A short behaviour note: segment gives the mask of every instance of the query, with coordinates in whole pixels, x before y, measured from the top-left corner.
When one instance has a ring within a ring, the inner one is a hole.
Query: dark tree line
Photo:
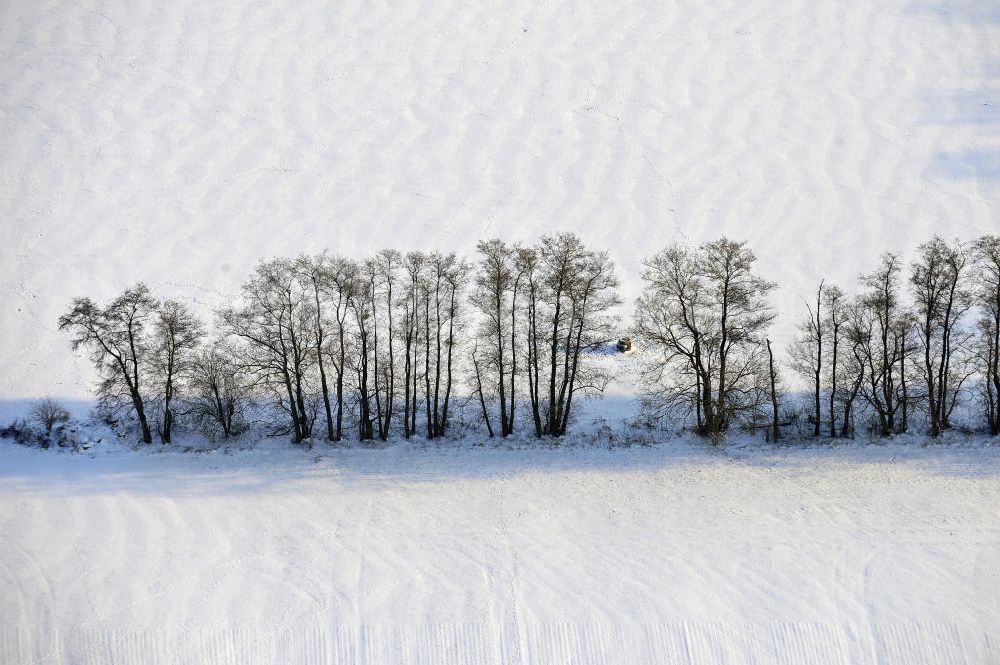
[[[807,317],[791,350],[791,366],[812,382],[812,412],[813,434],[819,437],[821,422],[827,422],[829,437],[853,437],[861,415],[865,427],[878,435],[889,436],[910,431],[925,431],[934,438],[954,426],[955,409],[962,403],[981,409],[988,429],[995,436],[1000,430],[997,420],[997,336],[1000,295],[1000,236],[985,236],[972,243],[947,242],[937,236],[919,246],[912,261],[906,264],[898,254],[882,254],[875,270],[860,276],[861,292],[850,298],[838,287],[820,283],[815,302],[806,304]]]
[[[108,412],[135,419],[147,444],[156,432],[165,444],[179,418],[224,438],[243,431],[249,413],[270,410],[280,414],[272,430],[299,442],[320,438],[338,442],[349,436],[365,442],[392,436],[438,438],[448,434],[457,410],[474,397],[480,402],[483,420],[490,433],[498,405],[501,436],[515,432],[519,416],[539,436],[562,437],[568,430],[575,399],[603,388],[608,378],[592,353],[613,338],[617,300],[615,270],[606,253],[588,250],[574,234],[548,235],[529,248],[494,240],[480,245],[477,266],[454,254],[382,251],[363,261],[329,254],[275,259],[259,263],[234,302],[218,311],[212,336],[181,302],[155,299],[144,284],[138,284],[104,307],[79,297],[59,325],[73,334],[73,348],[88,348],[102,378],[97,394]]]
[[[575,397],[605,388],[608,372],[590,356],[612,340],[616,323],[614,313],[619,303],[614,267],[607,253],[590,250],[572,233],[544,237],[536,247],[522,247],[495,240],[478,244],[479,262],[471,301],[481,316],[472,354],[475,390],[481,404],[483,420],[492,436],[494,420],[499,423],[500,436],[507,437],[516,429],[517,394],[524,390],[534,436],[561,436],[567,433]],[[487,403],[497,403],[494,413]]]
[[[476,421],[491,436],[561,437],[570,431],[579,398],[604,390],[616,365],[607,358],[619,333],[617,277],[608,253],[589,249],[575,234],[547,235],[531,246],[494,239],[479,243],[473,261],[453,254],[381,251],[363,261],[327,253],[259,262],[233,302],[217,311],[211,331],[182,302],[158,299],[141,283],[103,305],[77,297],[58,325],[71,334],[74,349],[86,349],[98,370],[98,401],[109,418],[134,422],[144,442],[169,441],[178,423],[227,439],[243,432],[253,415],[298,443],[321,438],[330,441],[447,436],[457,418]],[[859,276],[860,291],[852,295],[824,280],[817,285],[787,356],[787,365],[809,385],[808,427],[812,436],[853,437],[860,428],[884,437],[923,428],[934,437],[953,426],[959,404],[976,404],[990,433],[1000,433],[1000,236],[986,236],[968,245],[934,238],[920,246],[909,265],[895,254],[883,254],[874,270]],[[776,314],[768,300],[776,285],[756,273],[756,257],[747,244],[724,238],[695,247],[674,244],[647,259],[632,329],[640,354],[640,396],[647,416],[686,425],[703,436],[720,437],[735,427],[760,428],[777,440],[791,417],[780,361],[768,336]]]

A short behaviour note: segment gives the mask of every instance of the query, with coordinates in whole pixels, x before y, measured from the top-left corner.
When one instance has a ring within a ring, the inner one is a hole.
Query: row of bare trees
[[[317,426],[328,441],[341,441],[352,428],[360,440],[387,439],[397,428],[408,438],[417,432],[421,410],[428,439],[445,435],[455,396],[459,328],[464,315],[465,291],[470,272],[468,263],[452,254],[410,252],[406,255],[389,249],[361,262],[326,253],[289,259],[279,258],[259,264],[244,286],[239,302],[218,312],[220,334],[233,341],[235,364],[287,415],[287,430],[297,442],[318,436]]]
[[[811,381],[813,435],[819,436],[823,427],[831,437],[851,436],[854,431],[859,402],[870,416],[870,427],[881,437],[911,431],[915,412],[932,437],[953,427],[953,415],[965,396],[981,409],[988,429],[994,436],[1000,431],[998,349],[1000,330],[1000,236],[985,236],[971,243],[949,242],[936,237],[918,247],[915,258],[907,266],[899,255],[883,254],[876,269],[861,276],[862,292],[852,297],[834,285],[821,282],[790,352],[792,368]]]
[[[953,426],[954,410],[965,401],[981,408],[987,428],[995,436],[1000,429],[1000,236],[985,236],[971,243],[948,242],[936,237],[921,245],[909,266],[896,254],[883,254],[876,269],[860,276],[861,292],[850,297],[838,286],[820,282],[789,352],[789,366],[810,385],[813,436],[853,437],[861,415],[868,430],[885,437],[909,431],[916,412],[932,437]],[[645,289],[637,304],[635,331],[649,351],[641,376],[646,407],[653,416],[690,422],[697,432],[717,437],[735,423],[754,428],[766,421],[772,437],[779,438],[783,419],[779,409],[782,387],[767,331],[775,316],[766,298],[775,286],[754,273],[755,256],[746,244],[723,239],[694,247],[675,244],[645,261]]]
[[[580,395],[603,390],[609,378],[606,363],[595,361],[594,354],[610,343],[616,326],[615,312],[620,304],[614,267],[606,252],[596,252],[585,247],[578,237],[568,233],[544,237],[535,247],[523,247],[496,240],[478,243],[478,263],[471,301],[480,315],[471,356],[472,382],[482,410],[482,418],[491,437],[495,435],[495,421],[502,437],[510,436],[517,426],[516,409],[521,389],[526,391],[531,426],[536,436],[563,436],[568,430],[574,399]]]
[[[472,413],[491,437],[526,432],[538,437],[565,436],[580,397],[605,390],[613,366],[606,357],[618,326],[618,282],[608,253],[590,249],[574,234],[554,234],[528,246],[493,239],[479,243],[472,262],[454,254],[383,251],[361,261],[327,253],[260,262],[233,303],[218,310],[212,334],[182,302],[156,299],[141,283],[103,306],[79,297],[58,324],[73,335],[73,347],[88,349],[101,377],[97,394],[107,411],[130,415],[147,443],[155,432],[167,443],[178,419],[226,438],[242,432],[249,414],[271,412],[272,432],[289,434],[295,441],[445,436],[458,413]],[[973,394],[991,433],[1000,432],[1000,236],[987,236],[967,245],[934,238],[920,246],[910,265],[894,254],[883,254],[876,269],[860,276],[861,291],[854,296],[821,281],[789,350],[789,367],[809,382],[811,433],[850,438],[860,423],[884,437],[910,430],[916,414],[934,437],[953,426],[955,409]],[[787,418],[781,368],[767,333],[776,315],[768,299],[776,286],[755,272],[756,257],[747,244],[724,238],[698,246],[672,245],[646,260],[633,328],[640,352],[641,402],[653,417],[687,423],[700,434],[717,438],[735,426],[764,427],[777,439]]]
[[[453,254],[383,251],[361,261],[326,253],[260,262],[234,303],[217,311],[214,335],[179,301],[159,301],[140,283],[103,307],[86,298],[77,298],[58,324],[73,335],[73,348],[87,347],[101,376],[97,394],[107,411],[133,415],[145,442],[152,442],[151,418],[163,442],[169,442],[178,414],[226,438],[238,434],[252,405],[257,413],[268,405],[283,415],[273,431],[288,434],[297,442],[322,437],[330,441],[387,439],[395,432],[407,438],[420,434],[432,440],[447,434],[457,408],[475,399],[490,435],[497,417],[502,437],[517,429],[516,403],[523,400],[536,436],[561,436],[567,432],[575,397],[603,388],[607,374],[596,369],[591,354],[611,339],[618,300],[613,266],[606,253],[588,250],[575,234],[545,236],[534,246],[509,245],[497,239],[479,244],[477,265]]]

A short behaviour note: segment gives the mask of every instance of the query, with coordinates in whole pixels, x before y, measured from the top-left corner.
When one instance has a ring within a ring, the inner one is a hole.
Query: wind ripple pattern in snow
[[[162,294],[196,300],[204,313],[230,299],[257,259],[324,248],[360,257],[381,246],[471,252],[478,239],[495,235],[525,241],[554,230],[575,230],[596,247],[607,248],[621,267],[626,303],[639,293],[640,258],[674,240],[699,242],[726,234],[750,241],[761,258],[761,272],[783,285],[776,302],[783,313],[796,312],[821,276],[846,285],[883,250],[905,251],[936,232],[965,238],[995,230],[1000,214],[1000,104],[997,100],[1000,20],[976,2],[807,0],[620,2],[296,2],[289,6],[249,0],[229,2],[7,2],[0,17],[0,210],[0,301],[5,333],[0,344],[0,397],[82,396],[93,377],[85,359],[73,356],[54,322],[74,294],[106,298],[141,278]],[[795,317],[786,316],[774,334],[779,343],[791,332]]]
[[[626,449],[442,447],[296,451],[284,448],[215,454],[139,454],[66,455],[7,446],[0,453],[0,663],[230,662],[235,663],[661,663],[992,663],[1000,656],[995,635],[1000,622],[999,526],[1000,460],[994,447],[845,446],[802,449],[715,449],[679,443]]]

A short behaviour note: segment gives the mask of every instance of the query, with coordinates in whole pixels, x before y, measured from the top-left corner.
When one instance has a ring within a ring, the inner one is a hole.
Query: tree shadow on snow
[[[777,469],[803,477],[846,466],[902,464],[926,474],[962,478],[1000,476],[1000,447],[982,443],[982,439],[954,437],[942,444],[928,444],[924,437],[911,437],[890,441],[799,440],[767,445],[760,436],[733,435],[720,445],[687,434],[679,435],[627,426],[623,423],[636,410],[633,396],[609,395],[585,403],[576,424],[579,432],[558,441],[536,438],[525,432],[505,440],[472,435],[456,440],[399,439],[379,444],[313,442],[311,447],[294,445],[282,437],[237,443],[212,450],[188,452],[155,444],[131,449],[122,443],[100,444],[88,452],[26,448],[0,439],[0,494],[10,490],[22,495],[77,497],[123,494],[156,497],[223,497],[262,494],[294,494],[323,483],[337,486],[339,491],[375,492],[412,485],[513,478],[528,475],[617,474],[686,472],[721,465],[748,466],[748,472]]]

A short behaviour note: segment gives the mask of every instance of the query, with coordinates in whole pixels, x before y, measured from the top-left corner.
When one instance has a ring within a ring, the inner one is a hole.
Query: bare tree
[[[495,434],[486,400],[493,397],[487,394],[487,389],[484,385],[483,378],[484,371],[483,367],[483,363],[478,356],[478,348],[474,347],[471,352],[470,356],[472,363],[473,375],[472,373],[474,394],[478,397],[481,408],[482,417],[487,429],[490,438],[494,438]]]
[[[190,370],[194,354],[204,334],[202,322],[182,303],[175,300],[165,300],[158,308],[153,327],[153,360],[162,388],[161,398],[162,404],[162,420],[160,426],[160,436],[163,443],[170,443],[175,417],[172,406],[179,385]]]
[[[147,327],[158,306],[145,284],[140,283],[125,291],[103,308],[86,297],[74,299],[70,311],[59,318],[58,328],[71,332],[73,349],[88,348],[101,380],[97,390],[99,399],[106,403],[127,399],[139,423],[143,442],[152,444],[152,436],[147,417],[143,391],[145,379],[149,370],[149,344]]]
[[[446,341],[445,380],[446,382],[440,420],[438,424],[438,435],[443,435],[449,424],[449,409],[454,387],[456,348],[461,342],[462,338],[456,334],[456,325],[460,323],[460,318],[471,271],[471,267],[463,258],[452,258],[448,269],[445,274],[447,300],[446,313],[448,326]]]
[[[470,268],[467,262],[453,254],[446,255],[434,253],[424,257],[422,264],[422,275],[417,284],[417,314],[422,324],[424,396],[427,438],[437,438],[443,436],[448,428],[452,394],[454,389],[456,348],[461,340],[456,334],[462,324],[461,317]],[[411,418],[417,408],[414,402]]]
[[[426,258],[421,252],[409,252],[404,259],[403,269],[406,275],[406,283],[401,300],[403,319],[401,333],[404,349],[404,410],[403,414],[404,436],[408,439],[415,434],[419,399],[418,388],[420,380],[419,361],[420,344],[422,339],[420,296],[424,288],[423,284]]]
[[[234,437],[242,431],[247,409],[252,407],[251,386],[236,359],[247,355],[228,343],[217,341],[196,353],[193,358],[187,384],[189,394],[187,410],[197,425],[213,434],[219,432],[225,438]]]
[[[394,318],[397,307],[397,284],[402,257],[399,252],[392,250],[383,250],[374,257],[374,265],[377,297],[382,301],[381,316],[375,318],[374,341],[376,352],[376,379],[375,392],[377,411],[378,437],[384,441],[388,438],[395,409],[397,396],[396,375],[396,360],[394,342],[397,335]],[[383,332],[380,338],[378,326],[381,319]]]
[[[523,275],[523,267],[517,260],[519,247],[509,245],[498,239],[478,243],[477,248],[480,258],[471,300],[481,315],[477,349],[483,360],[474,359],[478,381],[485,374],[490,385],[490,393],[498,398],[501,437],[508,437],[515,429],[515,420],[517,361],[517,329],[518,297]]]
[[[697,251],[678,245],[673,245],[644,261],[643,278],[647,284],[636,305],[635,333],[655,355],[643,368],[642,375],[645,408],[656,419],[683,418],[694,412],[696,432],[707,433],[705,406],[711,400],[712,370],[709,340],[712,323],[705,280],[697,269]]]
[[[525,374],[527,382],[530,409],[534,430],[537,437],[543,436],[544,429],[542,415],[540,346],[543,342],[542,323],[541,317],[543,309],[542,296],[543,292],[542,273],[537,248],[519,248],[515,261],[517,269],[524,279],[525,341]]]
[[[562,436],[567,432],[574,400],[578,395],[604,390],[608,378],[605,370],[589,358],[590,354],[610,341],[616,323],[615,314],[619,302],[614,267],[607,253],[587,249],[579,238],[571,233],[543,236],[537,248],[517,251],[514,265],[520,289],[524,290],[526,361],[529,397],[536,436]],[[512,345],[516,344],[516,330],[514,334]]]
[[[813,388],[813,436],[819,437],[822,420],[821,402],[824,350],[823,342],[827,327],[823,314],[824,281],[821,281],[816,289],[815,304],[806,303],[807,319],[799,325],[799,335],[789,349],[793,368],[812,382]]]
[[[323,351],[330,359],[335,371],[335,387],[336,411],[333,441],[341,441],[343,437],[343,425],[346,408],[345,378],[349,361],[348,356],[352,332],[349,325],[349,317],[353,309],[353,301],[359,294],[359,269],[356,263],[347,258],[335,256],[326,265],[326,269],[322,275],[323,292],[333,318],[332,339],[323,345]]]
[[[377,349],[373,340],[376,312],[376,289],[377,269],[373,261],[369,260],[361,266],[352,289],[354,294],[350,301],[351,310],[354,316],[354,331],[356,342],[357,355],[355,364],[356,388],[358,403],[358,433],[360,441],[369,441],[375,439],[374,417],[372,408],[375,395],[371,387],[373,375],[377,377],[377,372],[373,372],[373,367],[377,362]]]
[[[840,353],[842,340],[847,322],[847,300],[843,291],[835,285],[824,286],[823,295],[827,307],[825,321],[829,343],[828,382],[829,388],[828,399],[830,436],[835,439],[838,435],[837,422],[837,410],[836,405],[841,393],[839,381],[841,377],[839,372],[842,361]]]
[[[255,373],[260,384],[269,388],[277,399],[277,404],[290,417],[290,429],[297,443],[309,439],[316,414],[309,396],[308,374],[315,356],[315,314],[311,294],[303,289],[293,262],[285,258],[259,263],[251,277],[242,287],[242,302],[239,306],[227,307],[219,313],[224,332],[246,341],[246,356],[240,361],[247,371]]]
[[[860,330],[866,331],[859,338],[859,351],[865,364],[865,380],[860,393],[878,418],[878,432],[884,436],[905,432],[907,427],[909,397],[907,381],[906,362],[914,347],[909,342],[914,321],[899,301],[899,275],[901,268],[899,256],[887,253],[882,255],[879,268],[861,277],[862,283],[867,289],[859,303],[864,308]]]
[[[314,356],[319,375],[321,396],[324,410],[328,441],[335,441],[336,437],[325,360],[329,354],[328,313],[327,295],[329,290],[333,268],[331,258],[325,252],[316,256],[301,256],[296,260],[295,268],[306,292],[310,294],[312,301],[311,313],[313,318],[313,331],[312,338],[315,345]]]
[[[657,351],[664,370],[645,371],[645,391],[652,401],[676,406],[686,402],[694,407],[697,432],[718,438],[737,416],[754,412],[758,407],[757,393],[758,379],[763,374],[762,337],[775,316],[766,298],[776,285],[753,274],[756,257],[745,243],[722,238],[693,249],[675,245],[646,260],[644,276],[647,285],[637,305],[636,331]],[[685,377],[681,384],[674,383],[675,377]]]
[[[362,440],[371,440],[377,435],[381,440],[388,440],[397,399],[395,341],[398,334],[396,322],[399,303],[397,285],[402,256],[394,250],[384,250],[365,262],[360,268],[350,305],[354,315],[354,327],[357,343],[357,363],[356,367],[359,410],[359,432]],[[404,300],[404,326],[413,324]],[[408,377],[404,377],[408,387]]]
[[[870,346],[872,335],[872,321],[867,308],[860,298],[842,303],[838,318],[841,322],[833,336],[833,340],[839,340],[842,332],[844,343],[849,348],[849,353],[845,353],[842,360],[833,365],[845,382],[843,388],[832,387],[831,393],[841,405],[841,411],[839,436],[845,438],[853,437],[855,431],[854,422],[855,411],[854,407],[866,377],[865,349]],[[831,415],[831,428],[835,423],[834,416]],[[831,414],[836,411],[831,405]]]
[[[931,436],[935,437],[950,426],[949,417],[957,398],[957,394],[968,375],[957,361],[967,336],[959,327],[961,319],[972,305],[971,295],[964,285],[964,273],[968,258],[966,249],[960,244],[950,246],[938,236],[918,247],[918,259],[911,264],[910,281],[914,297],[918,332],[923,352],[923,361],[920,366],[927,392],[926,396]]]
[[[702,246],[700,268],[709,286],[710,304],[717,314],[718,323],[716,348],[718,373],[715,402],[710,423],[712,433],[718,435],[726,430],[733,415],[739,413],[743,403],[739,395],[742,390],[742,382],[759,371],[760,336],[776,317],[766,298],[776,285],[752,273],[756,257],[745,242],[736,242],[723,238]]]

